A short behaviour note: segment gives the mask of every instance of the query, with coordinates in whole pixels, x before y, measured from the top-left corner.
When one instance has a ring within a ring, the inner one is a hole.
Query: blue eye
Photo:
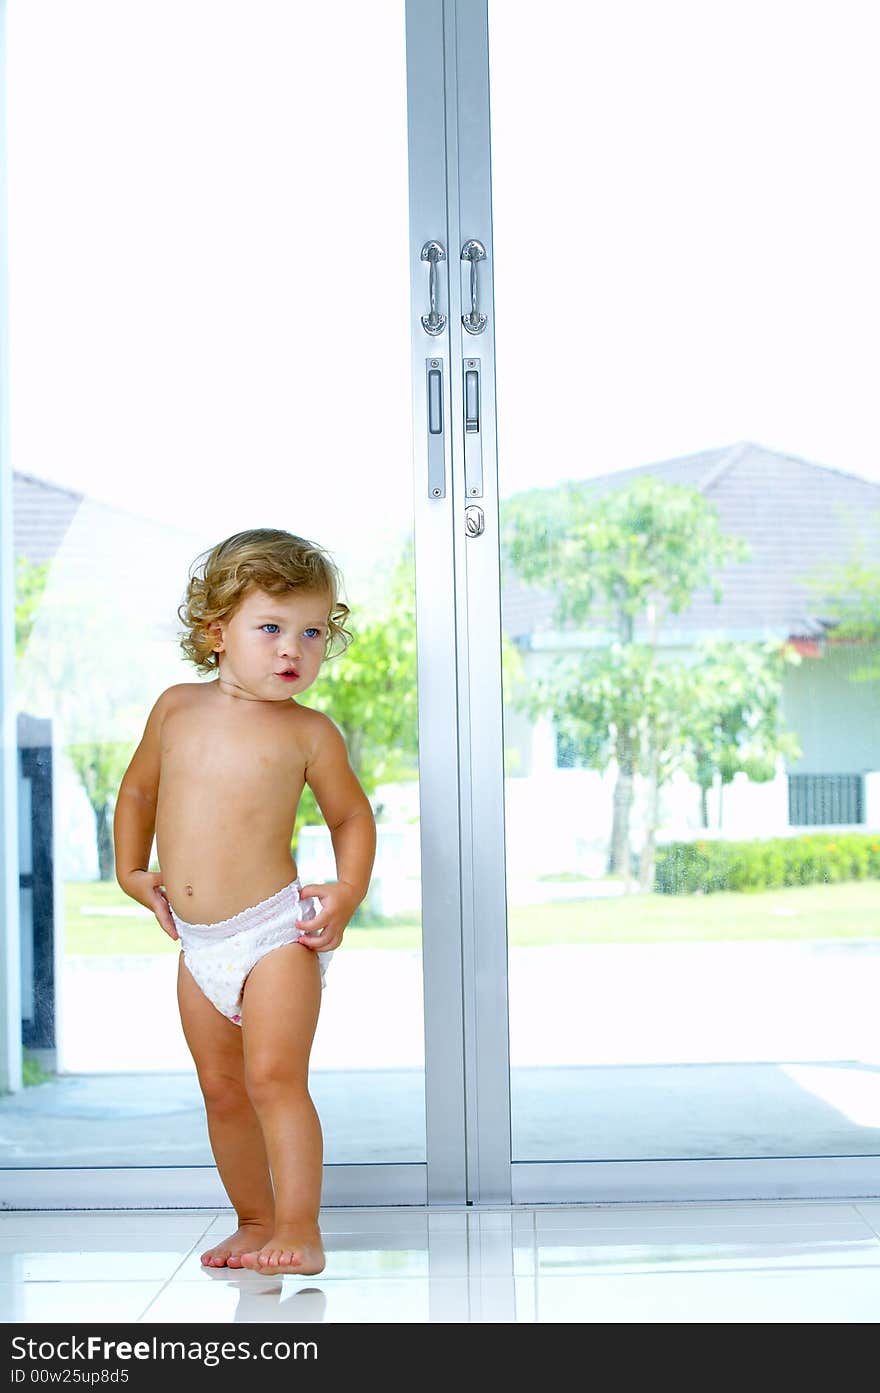
[[[319,637],[321,632],[320,628],[314,626],[310,626],[303,632],[307,635],[312,635],[315,637]],[[279,627],[278,625],[272,622],[268,622],[260,627],[264,630],[271,629],[278,631]]]

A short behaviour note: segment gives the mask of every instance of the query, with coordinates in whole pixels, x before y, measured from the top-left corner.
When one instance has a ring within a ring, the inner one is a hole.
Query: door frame
[[[880,1196],[880,1156],[859,1155],[684,1159],[512,1161],[510,1092],[500,599],[501,585],[498,519],[491,160],[489,0],[443,0],[446,60],[449,241],[452,248],[475,236],[484,243],[488,260],[480,264],[480,308],[490,316],[484,333],[459,346],[464,354],[477,343],[484,367],[485,438],[483,452],[486,530],[480,538],[467,537],[462,523],[466,499],[461,478],[464,431],[460,371],[451,376],[457,429],[453,482],[460,500],[455,519],[457,593],[464,598],[459,614],[459,716],[462,732],[462,826],[470,836],[462,851],[462,917],[465,1018],[465,1090],[468,1126],[468,1202],[517,1204],[809,1198],[859,1198]],[[461,339],[462,300],[467,296],[467,282],[452,274],[449,313]],[[407,0],[408,7],[421,8],[419,0]]]
[[[485,0],[444,0],[444,43],[448,300],[449,363],[448,375],[452,412],[452,521],[457,643],[457,704],[460,738],[461,920],[466,1174],[466,1200],[472,1204],[509,1204],[512,1198],[504,788],[501,598],[495,380],[493,250],[489,134],[488,6]],[[481,244],[486,258],[475,263],[478,310],[487,320],[478,334],[466,331],[462,317],[472,309],[472,264],[461,255],[472,239]],[[479,371],[477,430],[466,430],[465,373]],[[418,342],[414,349],[414,378],[424,374],[425,347]],[[470,533],[468,510],[478,508],[482,532]],[[408,11],[423,11],[426,0],[407,0]]]
[[[880,1195],[880,1156],[850,1156],[679,1160],[512,1162],[505,839],[501,611],[490,136],[488,0],[405,0],[409,165],[414,522],[415,536],[427,1159],[425,1163],[333,1164],[324,1166],[324,1205],[461,1205],[866,1197]],[[18,1025],[18,901],[15,751],[12,692],[14,581],[12,555],[5,280],[5,186],[0,182],[0,524],[4,759],[0,823],[0,856],[5,914],[5,986],[8,1022]],[[11,1208],[152,1207],[219,1208],[228,1204],[214,1166],[32,1169],[0,1171],[5,1204]],[[482,490],[470,495],[467,454],[474,444],[465,428],[464,372],[468,361],[479,363]],[[471,266],[460,255],[469,239],[481,241],[487,256],[476,265],[479,309],[488,319],[480,335],[466,333],[461,317],[470,307]],[[436,265],[437,312],[447,315],[442,333],[427,335],[421,321],[429,309],[429,267],[420,254],[430,240],[441,241],[446,257]],[[21,1046],[17,1031],[8,1028],[0,1061],[13,1088],[20,1086]],[[429,366],[441,375],[440,429],[429,431]],[[469,531],[467,508],[481,509],[482,532]],[[0,65],[5,51],[5,3],[0,0]]]

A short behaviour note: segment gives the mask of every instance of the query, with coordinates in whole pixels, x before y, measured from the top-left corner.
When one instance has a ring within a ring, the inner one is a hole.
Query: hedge
[[[880,879],[880,835],[817,833],[790,837],[744,841],[704,840],[670,843],[657,849],[655,890],[663,894],[710,893],[720,891],[759,891],[783,887],[874,878]]]

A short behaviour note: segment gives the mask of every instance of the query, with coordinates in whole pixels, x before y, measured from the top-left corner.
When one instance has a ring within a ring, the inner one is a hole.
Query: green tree
[[[686,680],[683,663],[658,661],[651,645],[615,642],[606,647],[555,660],[544,674],[532,679],[517,704],[533,718],[551,711],[557,731],[574,747],[583,766],[604,771],[613,758],[622,766],[647,778],[649,787],[647,835],[640,860],[640,882],[646,890],[653,886],[654,847],[656,836],[656,792],[671,776],[682,760],[681,707]],[[631,797],[631,785],[616,779],[614,823],[625,830],[625,851],[619,869],[627,893],[631,889],[630,803],[621,808],[617,801]]]
[[[701,818],[703,827],[708,828],[708,790],[719,782],[718,827],[722,824],[723,789],[742,771],[752,782],[766,782],[774,777],[779,757],[799,758],[802,750],[795,734],[782,730],[781,699],[785,666],[801,662],[799,656],[787,642],[772,641],[762,644],[741,643],[734,646],[709,643],[703,645],[686,689],[689,748],[684,767],[700,788]]]
[[[106,881],[115,879],[115,849],[113,839],[113,810],[120,783],[134,750],[130,742],[104,740],[67,743],[66,752],[85,792],[92,810],[95,824],[99,880]]]
[[[641,737],[640,768],[646,786],[644,835],[639,857],[639,889],[646,894],[654,889],[657,833],[660,821],[660,790],[684,764],[690,732],[689,711],[693,697],[692,674],[689,664],[680,660],[657,660],[655,652],[649,652],[646,656],[643,684],[643,711],[639,729]]]
[[[566,483],[557,490],[534,490],[502,503],[502,544],[510,561],[524,581],[552,592],[557,600],[555,620],[595,631],[599,620],[608,626],[604,645],[616,644],[615,651],[587,659],[580,680],[587,683],[585,711],[594,713],[582,722],[587,747],[617,764],[609,869],[628,880],[630,873],[630,818],[636,773],[660,774],[660,743],[654,742],[654,754],[645,729],[644,704],[649,692],[659,692],[666,677],[647,670],[656,660],[656,628],[666,615],[684,611],[699,588],[708,587],[717,604],[722,594],[714,573],[729,561],[745,559],[749,550],[744,542],[721,533],[716,509],[698,490],[642,475],[631,484],[601,495],[589,485]],[[557,687],[548,697],[547,711],[555,717],[561,693]],[[646,622],[649,642],[635,643],[638,620]],[[626,679],[643,681],[634,691]]]
[[[60,743],[79,778],[94,816],[99,879],[112,880],[115,876],[115,858],[112,833],[112,812],[118,788],[134,748],[130,740],[104,738],[94,732],[111,732],[124,716],[137,708],[138,678],[136,665],[102,657],[113,650],[107,639],[109,628],[87,587],[84,593],[57,587],[51,598],[47,592],[51,563],[35,564],[20,554],[16,559],[15,636],[16,653],[16,681],[19,709],[46,712],[61,735]],[[37,655],[28,652],[38,618],[46,622],[40,640],[44,651]],[[107,689],[108,660],[115,669],[113,691]]]
[[[17,660],[23,656],[38,612],[41,598],[46,585],[49,571],[49,563],[31,563],[27,557],[21,554],[16,557],[16,577],[14,610],[15,624],[15,655]]]
[[[852,555],[847,562],[827,568],[823,573],[809,581],[809,586],[821,608],[822,618],[832,623],[831,640],[846,640],[863,645],[872,650],[866,653],[866,661],[849,675],[853,681],[880,681],[880,564],[867,558],[864,537],[860,537],[854,547]],[[875,539],[872,549],[876,555],[878,544]]]

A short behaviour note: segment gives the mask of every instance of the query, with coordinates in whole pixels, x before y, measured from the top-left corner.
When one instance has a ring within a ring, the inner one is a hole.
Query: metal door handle
[[[430,310],[428,314],[420,317],[423,327],[427,333],[433,336],[439,335],[446,326],[446,316],[437,312],[437,299],[438,281],[437,262],[445,259],[445,252],[441,244],[436,241],[428,241],[423,245],[419,259],[430,262],[429,281],[429,292]]]
[[[476,262],[486,259],[485,249],[481,243],[474,239],[470,239],[462,246],[461,261],[470,261],[470,287],[471,309],[469,314],[462,316],[462,324],[467,332],[473,335],[483,332],[487,322],[487,316],[478,310],[477,275]]]

